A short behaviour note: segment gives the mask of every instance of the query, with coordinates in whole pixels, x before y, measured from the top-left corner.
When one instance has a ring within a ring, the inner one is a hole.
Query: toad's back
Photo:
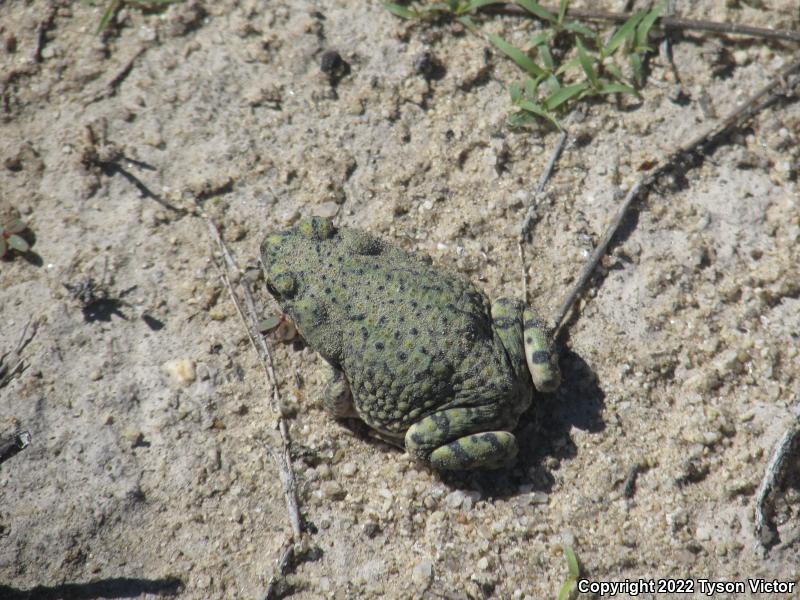
[[[327,220],[311,220],[290,231],[268,236],[261,248],[273,293],[296,324],[306,341],[346,374],[352,390],[357,411],[368,424],[389,434],[400,435],[420,418],[449,407],[491,407],[495,427],[514,426],[519,413],[529,405],[533,388],[522,356],[509,357],[494,329],[488,300],[467,281],[432,267],[429,260],[418,258],[361,231],[344,228],[335,231]]]

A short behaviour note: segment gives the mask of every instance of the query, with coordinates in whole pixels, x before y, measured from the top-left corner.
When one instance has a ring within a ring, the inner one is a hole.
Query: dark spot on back
[[[548,364],[550,355],[547,351],[543,351],[539,350],[541,351],[536,351],[531,353],[531,362],[535,364]]]

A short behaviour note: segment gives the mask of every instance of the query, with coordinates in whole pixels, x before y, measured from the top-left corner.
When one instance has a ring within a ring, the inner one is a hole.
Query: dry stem
[[[215,225],[208,219],[208,227],[212,236],[216,241],[225,259],[225,271],[221,270],[220,275],[242,320],[251,342],[258,355],[272,391],[270,403],[277,420],[278,429],[282,440],[282,447],[280,452],[268,446],[267,451],[276,463],[281,481],[289,519],[295,541],[299,541],[302,531],[302,527],[297,498],[295,478],[290,456],[290,442],[287,425],[280,412],[280,395],[275,375],[271,353],[263,337],[258,332],[258,316],[252,295],[247,285],[240,285],[247,307],[247,317],[233,288],[227,272],[234,272],[241,282],[242,274]]]
[[[598,263],[605,254],[608,246],[619,227],[630,206],[641,190],[650,186],[656,179],[670,168],[682,157],[701,148],[771,104],[783,92],[777,88],[784,88],[787,94],[800,83],[800,76],[795,75],[800,69],[800,58],[786,66],[778,75],[719,122],[680,146],[656,164],[656,167],[634,184],[620,205],[614,218],[586,264],[577,281],[563,302],[554,321],[554,329],[559,329],[565,317],[572,307],[577,297],[583,290]]]
[[[536,209],[538,205],[538,201],[561,153],[566,142],[568,134],[566,130],[562,129],[558,140],[551,154],[547,164],[540,178],[532,200],[526,212],[526,215],[521,225],[518,240],[518,251],[521,263],[523,274],[523,298],[526,305],[529,305],[528,280],[524,247],[529,234],[533,219],[536,213]]]

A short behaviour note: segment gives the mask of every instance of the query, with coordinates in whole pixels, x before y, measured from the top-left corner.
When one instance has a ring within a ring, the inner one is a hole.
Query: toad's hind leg
[[[524,340],[525,354],[528,366],[535,388],[540,392],[554,392],[560,384],[560,372],[558,362],[558,355],[555,349],[550,332],[542,320],[538,318],[532,310],[525,308],[523,313],[524,321]]]
[[[430,463],[434,468],[441,470],[459,470],[500,468],[513,459],[518,453],[518,445],[515,436],[507,431],[486,431],[498,425],[490,407],[460,407],[443,410],[423,418],[408,429],[405,438],[405,447],[410,454],[419,460]]]

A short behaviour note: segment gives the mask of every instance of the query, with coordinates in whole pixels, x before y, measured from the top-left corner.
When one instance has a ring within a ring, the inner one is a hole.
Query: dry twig
[[[228,272],[234,272],[240,281],[242,274],[215,225],[208,219],[208,227],[212,237],[216,240],[225,260],[225,270],[221,270],[221,277],[242,320],[251,342],[258,355],[272,391],[270,405],[275,414],[282,441],[282,448],[280,452],[268,446],[267,450],[275,462],[281,479],[287,510],[295,541],[299,540],[302,533],[302,524],[298,505],[295,479],[290,456],[290,442],[287,425],[280,412],[280,396],[270,350],[263,338],[258,332],[258,317],[252,295],[247,285],[240,285],[247,307],[247,317],[238,297],[234,291]]]
[[[4,363],[5,359],[11,352],[0,355],[0,389],[6,386],[14,376],[22,372],[25,368],[25,359],[21,356],[24,350],[33,339],[38,331],[40,322],[31,318],[24,326],[21,334],[13,353],[16,361],[12,367],[8,368]],[[32,330],[28,336],[28,330],[32,325]]]
[[[279,560],[277,572],[275,575],[271,576],[268,582],[267,589],[262,600],[273,600],[277,595],[276,591],[281,583],[283,577],[288,574],[295,558],[295,544],[287,543],[284,547]]]
[[[520,228],[518,239],[518,251],[523,272],[523,288],[524,286],[523,298],[526,305],[529,305],[528,281],[524,246],[528,239],[533,220],[536,214],[536,209],[538,205],[538,201],[561,153],[567,140],[568,134],[566,130],[562,129],[558,140],[551,154],[547,164],[540,178],[532,199]]]
[[[103,85],[101,89],[90,95],[84,102],[84,106],[112,97],[116,94],[119,86],[127,77],[131,72],[136,61],[147,49],[147,46],[140,46],[133,54],[111,78]]]
[[[586,264],[577,281],[563,302],[554,320],[554,328],[558,330],[567,314],[571,309],[575,301],[586,285],[598,263],[605,254],[608,246],[619,227],[630,206],[641,191],[651,185],[685,155],[699,150],[711,143],[727,132],[767,107],[781,95],[790,93],[800,82],[800,57],[783,69],[778,75],[719,122],[680,146],[656,164],[650,172],[637,181],[629,191],[620,205],[615,216]]]

